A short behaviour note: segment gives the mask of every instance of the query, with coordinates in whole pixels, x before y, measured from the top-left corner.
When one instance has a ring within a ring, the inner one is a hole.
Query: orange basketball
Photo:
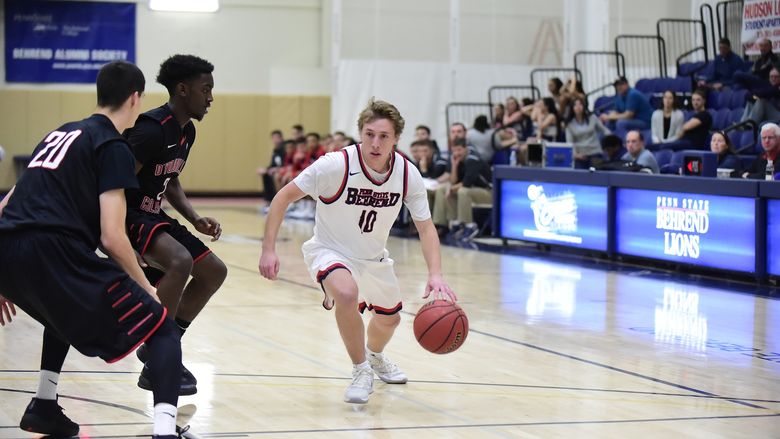
[[[428,351],[438,354],[445,354],[457,350],[464,342],[468,333],[468,319],[462,308],[456,303],[444,300],[434,300],[423,305],[415,316],[413,327],[415,336],[420,345]]]

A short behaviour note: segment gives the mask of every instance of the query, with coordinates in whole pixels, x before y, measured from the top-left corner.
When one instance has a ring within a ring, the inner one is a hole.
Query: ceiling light
[[[219,8],[219,0],[149,0],[149,8],[155,11],[178,12],[216,12]]]

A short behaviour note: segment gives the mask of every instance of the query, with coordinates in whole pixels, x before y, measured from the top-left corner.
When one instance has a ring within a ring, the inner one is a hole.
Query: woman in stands
[[[559,132],[559,116],[553,98],[546,97],[530,105],[523,107],[522,112],[530,116],[534,128],[533,137],[538,141],[544,140],[551,141],[557,141]]]
[[[675,93],[670,90],[666,90],[663,94],[662,103],[662,108],[654,111],[651,121],[652,143],[665,143],[675,141],[680,134],[684,123],[684,115],[682,111],[677,109]]]
[[[496,129],[500,129],[504,127],[504,123],[505,107],[503,103],[497,103],[493,108],[492,128]]]
[[[741,168],[741,162],[739,157],[736,152],[730,139],[724,131],[717,131],[712,134],[710,145],[710,150],[718,155],[718,168],[732,169],[738,174]]]
[[[586,169],[591,166],[593,159],[600,158],[604,155],[598,138],[611,133],[595,115],[588,112],[584,98],[575,98],[571,105],[571,116],[567,122],[565,131],[566,137],[566,142],[573,144],[574,148],[575,164],[576,167]]]

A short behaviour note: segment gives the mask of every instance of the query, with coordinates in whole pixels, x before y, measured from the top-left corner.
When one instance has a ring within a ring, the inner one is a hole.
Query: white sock
[[[177,407],[166,403],[159,403],[154,406],[154,424],[153,435],[176,435],[176,425]]]
[[[353,368],[357,369],[364,368],[370,368],[370,365],[368,361],[367,360],[363,362],[358,364],[353,364]]]
[[[368,356],[373,356],[378,357],[376,356],[380,356],[383,354],[380,352],[374,352],[367,347],[366,348],[366,352]]]
[[[35,398],[47,400],[57,400],[57,388],[59,377],[59,373],[46,370],[40,370],[40,376],[38,390]]]

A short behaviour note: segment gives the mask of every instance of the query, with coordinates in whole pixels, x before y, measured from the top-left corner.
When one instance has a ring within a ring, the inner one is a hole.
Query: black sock
[[[165,403],[177,406],[181,369],[181,347],[180,340],[174,324],[167,318],[162,326],[146,341],[149,349],[149,360],[147,364],[149,371],[149,377],[152,385],[154,397],[154,404]]]
[[[54,332],[46,328],[43,334],[43,339],[41,359],[41,369],[50,371],[60,373],[70,346],[67,342],[62,341]]]
[[[175,321],[180,331],[182,337],[190,325],[192,323],[184,320],[176,316]]]

